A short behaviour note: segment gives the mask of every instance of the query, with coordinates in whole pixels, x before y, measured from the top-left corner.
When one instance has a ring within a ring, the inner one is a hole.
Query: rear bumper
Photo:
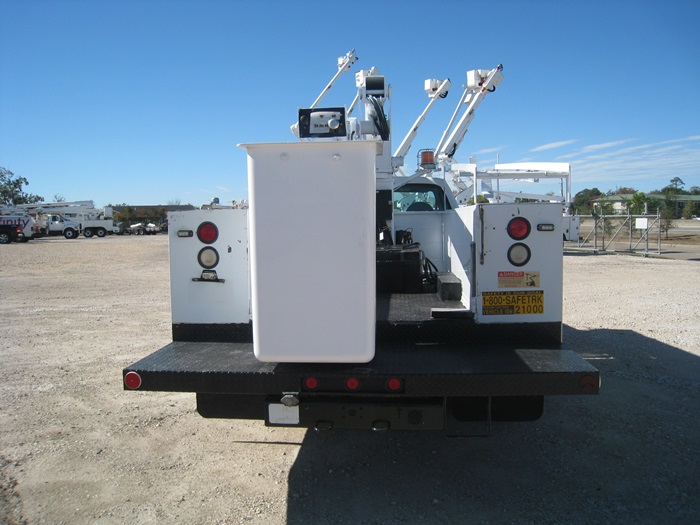
[[[304,378],[314,375],[320,384],[311,394],[318,395],[348,394],[344,381],[349,377],[356,377],[361,385],[352,395],[384,395],[395,397],[525,396],[598,394],[599,388],[599,371],[574,352],[567,350],[484,347],[474,348],[457,345],[378,344],[375,357],[371,362],[358,364],[268,363],[258,361],[254,356],[252,343],[215,343],[173,342],[147,357],[125,368],[123,372],[124,377],[131,372],[138,374],[138,388],[130,381],[125,382],[125,389],[223,394],[276,395],[286,392],[304,392]],[[400,378],[403,388],[398,392],[390,392],[384,388],[390,378]]]

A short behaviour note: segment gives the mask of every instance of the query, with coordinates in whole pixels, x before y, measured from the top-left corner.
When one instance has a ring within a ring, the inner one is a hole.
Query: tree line
[[[581,215],[590,215],[594,210],[594,203],[602,197],[618,195],[632,195],[628,204],[631,213],[636,215],[643,214],[646,206],[649,213],[654,214],[659,210],[663,218],[671,219],[690,218],[698,213],[697,204],[692,201],[680,202],[676,197],[684,195],[700,195],[700,187],[694,185],[688,190],[684,189],[685,183],[678,177],[674,177],[666,187],[646,193],[641,192],[631,187],[619,187],[614,190],[603,192],[597,188],[588,188],[576,193],[572,203],[574,213]],[[612,214],[613,210],[611,203],[599,202],[599,213]]]

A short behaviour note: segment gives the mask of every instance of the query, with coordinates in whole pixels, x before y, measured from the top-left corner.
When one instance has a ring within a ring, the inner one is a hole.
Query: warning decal
[[[520,288],[533,287],[537,288],[540,287],[540,272],[508,271],[498,271],[498,288]]]
[[[533,290],[531,291],[495,292],[482,292],[482,315],[510,315],[533,314],[544,314],[544,291],[540,290]]]

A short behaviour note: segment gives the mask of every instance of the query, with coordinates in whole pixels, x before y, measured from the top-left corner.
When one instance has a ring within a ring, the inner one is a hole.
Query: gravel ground
[[[196,415],[193,394],[123,392],[120,370],[170,341],[170,322],[166,236],[74,240],[52,239],[0,247],[0,352],[3,372],[0,390],[0,524],[113,524],[132,523],[237,524],[552,523],[700,523],[700,263],[625,256],[565,255],[565,342],[602,370],[602,393],[595,397],[563,397],[547,399],[543,418],[533,423],[495,425],[489,438],[447,439],[440,433],[315,432],[296,429],[268,429],[261,422],[206,420]]]

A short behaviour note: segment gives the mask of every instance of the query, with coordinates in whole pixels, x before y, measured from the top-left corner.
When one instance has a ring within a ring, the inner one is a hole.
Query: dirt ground
[[[602,371],[602,388],[600,396],[548,398],[544,415],[538,422],[495,425],[489,438],[449,439],[438,433],[315,432],[296,429],[271,429],[256,421],[205,420],[196,414],[193,394],[124,392],[121,381],[121,369],[170,342],[170,325],[167,236],[54,239],[0,246],[0,355],[3,361],[0,395],[0,524],[316,524],[479,523],[483,524],[700,523],[700,262],[610,255],[565,255],[564,341]]]

